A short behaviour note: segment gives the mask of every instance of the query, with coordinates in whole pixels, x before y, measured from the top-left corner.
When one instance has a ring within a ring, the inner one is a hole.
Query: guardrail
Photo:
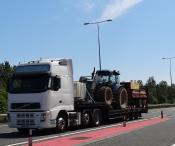
[[[155,105],[148,105],[148,108],[151,109],[162,108],[175,107],[175,104],[157,104]]]

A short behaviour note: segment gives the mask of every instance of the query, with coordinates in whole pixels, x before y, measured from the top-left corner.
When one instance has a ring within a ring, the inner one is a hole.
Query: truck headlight
[[[41,113],[40,121],[42,122],[46,121],[47,117],[51,116],[50,115],[50,111],[46,111],[46,112]]]

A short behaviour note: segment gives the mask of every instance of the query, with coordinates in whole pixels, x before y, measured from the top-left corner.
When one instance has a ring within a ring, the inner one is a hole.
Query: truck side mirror
[[[52,85],[51,89],[55,91],[58,91],[59,88],[60,90],[61,86],[61,79],[57,77],[53,77],[52,80]]]

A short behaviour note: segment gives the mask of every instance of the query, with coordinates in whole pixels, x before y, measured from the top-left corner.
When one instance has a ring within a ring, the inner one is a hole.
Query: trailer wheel
[[[104,87],[101,87],[97,93],[97,101],[105,102],[105,104],[110,105],[112,104],[113,96],[113,94],[111,88],[106,86],[102,86]]]
[[[82,119],[81,117],[82,122],[82,126],[85,128],[90,126],[91,121],[91,117],[90,112],[86,111],[83,111],[82,114]]]
[[[117,104],[117,107],[120,108],[126,108],[128,104],[128,95],[127,91],[124,87],[120,87],[119,90],[118,90],[116,95],[115,96],[117,97],[114,97],[118,99],[116,99],[117,103],[116,101]]]
[[[68,124],[66,115],[62,114],[59,114],[56,121],[56,131],[59,132],[64,132],[67,128],[67,126]]]
[[[142,107],[145,107],[143,108],[147,107],[147,100],[145,99],[143,100],[142,101]]]
[[[101,112],[100,110],[95,110],[93,113],[93,125],[95,126],[99,126],[101,123],[102,119],[101,115],[102,117]]]

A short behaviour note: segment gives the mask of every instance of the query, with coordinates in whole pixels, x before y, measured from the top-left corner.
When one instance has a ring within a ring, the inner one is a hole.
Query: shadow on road
[[[18,138],[25,138],[26,136],[21,134],[18,132],[12,132],[8,133],[2,133],[0,134],[0,138],[5,138],[9,139],[10,138],[15,138],[13,139]]]
[[[28,137],[28,133],[24,134],[17,132],[19,131],[16,131],[12,132],[0,133],[0,138],[8,139],[11,138],[9,139],[22,138],[27,138]],[[52,130],[54,129],[45,129],[43,130],[33,130],[32,135],[33,133],[33,137],[43,136],[57,134]]]

